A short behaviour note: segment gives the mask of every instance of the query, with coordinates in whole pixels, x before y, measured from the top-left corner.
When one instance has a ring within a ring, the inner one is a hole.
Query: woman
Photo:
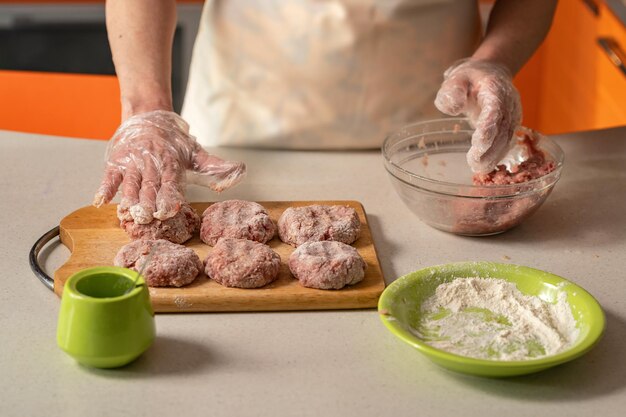
[[[142,223],[172,217],[184,201],[183,186],[185,169],[194,170],[201,182],[217,190],[233,185],[243,174],[246,166],[207,154],[201,146],[236,146],[315,149],[379,148],[386,133],[405,124],[436,116],[436,108],[449,115],[467,114],[476,126],[467,160],[473,172],[490,172],[506,153],[522,114],[519,99],[510,77],[517,72],[547,35],[557,0],[495,0],[486,32],[482,39],[476,0],[209,0],[205,4],[194,51],[182,118],[173,113],[170,82],[172,41],[175,23],[175,0],[107,0],[107,29],[122,96],[123,123],[110,143],[104,179],[93,204],[100,205],[111,200],[121,185],[120,213]]]

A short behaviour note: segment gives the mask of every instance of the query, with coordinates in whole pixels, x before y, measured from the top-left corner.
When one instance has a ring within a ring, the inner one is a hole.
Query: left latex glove
[[[520,124],[522,116],[520,97],[518,92],[512,83],[512,76],[506,67],[492,62],[468,59],[457,62],[445,71],[444,80],[435,100],[436,107],[444,113],[451,115],[466,115],[475,129],[472,136],[471,147],[467,154],[467,162],[474,173],[487,173],[492,171],[505,156],[514,142],[514,132]]]
[[[176,113],[161,110],[134,115],[127,119],[118,129],[109,143],[105,157],[106,165],[104,176],[99,189],[94,198],[94,206],[99,207],[113,198],[121,184],[122,196],[118,209],[118,219],[123,220],[131,220],[139,224],[148,224],[154,219],[165,220],[177,214],[184,202],[185,174],[188,169],[194,174],[190,179],[195,183],[206,186],[217,192],[224,190],[237,184],[245,175],[246,167],[243,162],[227,161],[206,152],[189,133],[189,125]]]

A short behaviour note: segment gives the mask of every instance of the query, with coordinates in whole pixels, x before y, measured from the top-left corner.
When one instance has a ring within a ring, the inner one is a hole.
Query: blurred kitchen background
[[[120,112],[119,93],[105,28],[104,0],[62,0],[14,1],[0,0],[0,99],[3,103],[0,115],[0,129],[99,139],[109,138],[119,123]],[[626,0],[560,0],[552,28],[545,42],[516,78],[515,82],[522,96],[525,125],[547,134],[551,134],[626,125]],[[178,21],[174,40],[172,84],[175,110],[180,110],[184,96],[190,59],[202,7],[202,0],[178,1]],[[480,1],[481,13],[485,21],[493,1]]]

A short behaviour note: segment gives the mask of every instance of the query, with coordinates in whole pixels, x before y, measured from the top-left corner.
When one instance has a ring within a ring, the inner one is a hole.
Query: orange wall
[[[118,83],[116,76],[102,75],[68,74],[20,71],[0,71],[0,96],[4,104],[0,113],[0,129],[73,137],[97,139],[109,139],[120,122],[121,108]]]

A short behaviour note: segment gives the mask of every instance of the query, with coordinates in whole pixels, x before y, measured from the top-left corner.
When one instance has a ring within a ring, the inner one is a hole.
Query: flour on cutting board
[[[421,308],[422,318],[417,329],[411,330],[431,346],[453,353],[470,357],[505,361],[534,359],[559,353],[569,347],[577,340],[579,332],[564,291],[560,291],[554,304],[549,303],[537,297],[522,294],[513,283],[501,279],[485,278],[458,278],[450,282],[439,285],[434,294],[423,303]]]

